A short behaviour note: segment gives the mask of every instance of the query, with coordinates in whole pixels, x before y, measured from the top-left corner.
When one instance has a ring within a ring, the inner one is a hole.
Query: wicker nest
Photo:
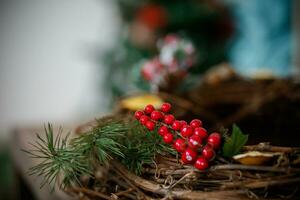
[[[182,165],[176,157],[157,157],[152,165],[146,165],[140,177],[129,171],[116,160],[112,160],[108,166],[101,166],[95,171],[94,178],[81,177],[83,187],[76,187],[68,188],[67,193],[79,195],[81,199],[201,199],[205,200],[230,199],[300,199],[298,189],[300,181],[300,159],[299,154],[300,148],[272,146],[263,142],[262,144],[244,147],[244,151],[255,151],[273,153],[277,155],[269,161],[261,165],[248,165],[239,163],[232,159],[216,158],[209,169],[203,172],[196,170],[193,166]],[[175,112],[176,117],[187,119],[197,117],[202,118],[212,131],[221,126],[227,127],[233,123],[237,123],[247,132],[255,132],[249,137],[258,140],[249,142],[254,145],[260,141],[269,141],[276,144],[288,146],[298,146],[297,141],[299,131],[300,109],[300,85],[288,80],[265,80],[261,81],[247,80],[235,76],[223,81],[211,84],[202,84],[191,92],[181,95],[160,92],[159,96],[169,101],[178,108]],[[83,132],[84,126],[79,128],[79,132]],[[284,139],[282,133],[289,137]],[[275,109],[277,115],[273,114]]]
[[[298,168],[300,163],[300,148],[294,147],[284,147],[272,146],[267,143],[262,143],[257,145],[249,146],[244,146],[244,152],[261,152],[272,153],[276,156],[263,165],[249,165],[241,164],[231,159],[227,159],[220,157],[216,158],[209,169],[205,171],[196,170],[193,166],[184,165],[175,157],[157,157],[152,165],[145,165],[143,169],[142,174],[138,176],[130,171],[117,160],[111,160],[107,166],[99,166],[94,173],[94,178],[85,177],[81,177],[82,187],[69,187],[66,192],[82,199],[200,199],[207,200],[228,199],[232,200],[237,199],[297,199],[298,191],[298,186],[300,182],[300,168]],[[86,125],[78,129],[82,132]],[[93,123],[89,123],[88,126],[93,126]]]
[[[300,181],[300,168],[259,166],[249,166],[234,164],[220,164],[212,166],[207,172],[200,172],[195,170],[191,167],[184,167],[172,158],[159,158],[160,163],[146,167],[143,175],[138,176],[130,172],[123,166],[119,163],[114,161],[110,163],[109,167],[100,167],[95,173],[95,180],[85,180],[82,176],[83,187],[76,187],[70,188],[66,191],[71,194],[77,194],[80,199],[120,199],[118,198],[128,199],[222,199],[280,199],[284,198],[289,199],[297,199],[298,185]]]
[[[163,92],[159,93],[159,96],[172,103],[176,109],[174,111],[176,117],[188,120],[195,118],[199,118],[203,120],[208,130],[217,130],[221,127],[229,127],[234,123],[238,124],[245,132],[252,133],[249,143],[256,144],[262,141],[269,141],[273,144],[287,146],[298,146],[298,134],[300,130],[299,122],[300,118],[300,84],[288,79],[271,79],[263,80],[245,79],[238,77],[231,77],[230,79],[213,84],[204,82],[192,90],[184,94],[165,93]],[[284,138],[281,133],[285,134]]]

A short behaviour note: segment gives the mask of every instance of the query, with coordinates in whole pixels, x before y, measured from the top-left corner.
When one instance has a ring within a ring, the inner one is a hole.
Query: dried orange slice
[[[239,154],[234,156],[233,159],[241,163],[241,164],[248,165],[261,165],[271,160],[274,156],[277,156],[281,153],[265,152],[254,151],[250,151],[242,154]]]
[[[151,104],[156,108],[159,108],[163,102],[163,100],[156,95],[152,94],[143,94],[141,95],[131,96],[123,99],[123,100],[120,101],[120,104],[121,108],[132,110],[143,110],[146,105]]]

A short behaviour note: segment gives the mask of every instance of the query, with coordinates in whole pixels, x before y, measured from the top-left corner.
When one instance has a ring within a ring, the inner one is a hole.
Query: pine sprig
[[[64,174],[63,180],[60,186],[63,188],[71,184],[71,182],[75,181],[79,183],[78,177],[83,174],[90,174],[89,168],[87,167],[86,163],[82,162],[82,155],[71,148],[67,145],[69,134],[62,138],[62,129],[60,128],[56,137],[54,137],[53,131],[53,127],[50,123],[48,126],[45,126],[45,138],[43,138],[37,134],[37,139],[35,143],[30,143],[33,149],[27,150],[22,150],[29,154],[31,158],[42,159],[40,163],[35,166],[30,168],[28,172],[32,175],[35,174],[39,176],[43,176],[45,178],[41,184],[41,188],[47,183],[51,185],[58,180],[61,175]]]
[[[137,174],[142,174],[143,165],[148,164],[153,164],[155,157],[159,154],[163,155],[170,154],[176,154],[175,150],[164,143],[162,141],[161,137],[157,134],[157,130],[151,131],[148,130],[144,127],[140,125],[138,121],[134,121],[129,124],[130,125],[128,136],[124,142],[125,147],[123,151],[126,156],[126,159],[123,159],[122,162],[129,170],[134,172]]]
[[[175,150],[163,143],[161,137],[154,130],[153,132],[146,129],[134,120],[121,120],[107,118],[98,122],[98,126],[87,132],[83,133],[69,141],[69,134],[63,138],[61,128],[55,137],[53,131],[53,127],[50,123],[45,129],[45,137],[41,137],[38,133],[36,142],[31,144],[33,148],[29,150],[23,150],[33,158],[41,160],[40,163],[30,169],[30,174],[33,174],[44,177],[41,187],[47,183],[53,185],[54,182],[59,182],[61,187],[64,188],[72,184],[80,185],[79,177],[83,175],[88,175],[93,176],[92,173],[98,165],[106,165],[112,159],[116,159],[120,161],[130,170],[137,174],[141,174],[144,165],[153,163],[157,155],[175,154]]]
[[[111,119],[100,121],[99,126],[95,127],[91,131],[84,133],[73,139],[68,144],[69,138],[69,133],[64,138],[62,135],[62,129],[60,129],[54,138],[53,126],[50,123],[45,129],[45,136],[44,138],[37,134],[37,139],[35,143],[31,143],[32,149],[26,150],[22,150],[30,155],[31,158],[37,159],[41,159],[41,162],[35,166],[29,169],[29,173],[45,177],[40,187],[42,187],[47,183],[51,185],[56,182],[61,178],[60,185],[63,189],[73,183],[76,184],[80,184],[79,177],[85,174],[91,175],[94,168],[97,164],[104,165],[113,157],[124,158],[122,151],[123,146],[119,143],[128,131],[126,126],[122,123]]]
[[[97,127],[90,131],[82,134],[78,137],[73,139],[71,143],[75,151],[79,152],[87,158],[87,162],[91,163],[95,161],[101,164],[105,164],[108,160],[116,156],[123,158],[125,157],[121,150],[122,145],[118,141],[122,139],[128,130],[127,130],[126,126],[121,123],[112,122],[98,127]]]

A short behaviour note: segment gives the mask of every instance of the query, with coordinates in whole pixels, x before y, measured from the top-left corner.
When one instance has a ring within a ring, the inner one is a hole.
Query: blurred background
[[[143,91],[152,92],[162,91],[166,92],[185,91],[198,83],[205,73],[216,66],[225,66],[240,76],[246,78],[292,78],[297,80],[300,65],[299,38],[300,19],[299,12],[299,2],[290,0],[254,0],[250,1],[234,0],[192,0],[188,1],[178,0],[138,0],[64,0],[41,1],[37,0],[0,0],[0,181],[1,193],[9,199],[13,185],[13,166],[10,159],[10,145],[13,141],[11,131],[23,127],[40,126],[49,121],[57,125],[71,125],[81,123],[111,112],[115,101],[122,96]],[[171,87],[162,80],[161,71],[157,70],[161,64],[168,65],[169,72],[175,69],[175,78],[182,77],[182,72],[188,75],[179,87]],[[176,40],[176,46],[169,45]]]

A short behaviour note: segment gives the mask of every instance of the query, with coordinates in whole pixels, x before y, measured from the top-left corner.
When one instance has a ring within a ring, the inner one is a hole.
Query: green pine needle
[[[67,141],[69,137],[69,134],[62,139],[62,130],[60,127],[58,134],[54,139],[53,131],[53,127],[50,123],[48,126],[45,126],[45,138],[43,138],[37,134],[37,139],[35,143],[30,143],[33,149],[27,150],[22,150],[29,154],[31,158],[41,159],[41,162],[35,166],[29,169],[29,173],[45,177],[41,184],[41,188],[47,183],[51,185],[58,180],[60,175],[64,174],[64,175],[68,174],[69,176],[65,176],[64,180],[60,186],[64,188],[65,187],[71,184],[72,181],[77,179],[78,175],[86,174],[90,174],[90,172],[86,164],[87,163],[82,162],[82,156],[79,152],[74,151],[67,146]]]
[[[124,146],[126,147],[123,151],[126,156],[126,159],[123,159],[122,162],[129,170],[134,172],[139,175],[142,171],[143,165],[153,163],[155,158],[159,154],[163,155],[170,154],[176,155],[176,151],[172,148],[162,142],[161,136],[157,135],[157,128],[153,131],[149,131],[144,127],[140,125],[138,121],[133,121],[135,122],[131,122],[127,139],[125,141]]]
[[[92,131],[82,134],[78,137],[73,139],[71,143],[75,151],[79,152],[87,158],[97,158],[97,160],[100,164],[104,164],[110,159],[116,156],[123,158],[125,157],[121,150],[122,145],[117,141],[123,138],[125,133],[129,130],[122,124],[113,122],[102,126],[103,127],[95,127]],[[94,159],[90,159],[88,160],[94,162]]]
[[[113,118],[106,118],[98,121],[98,126],[86,133],[82,133],[77,137],[69,141],[69,134],[63,138],[61,128],[56,137],[54,137],[53,128],[51,124],[45,127],[45,139],[37,134],[37,139],[35,143],[31,144],[33,148],[25,152],[29,154],[32,158],[40,159],[40,163],[30,169],[30,174],[33,174],[44,177],[41,187],[47,183],[52,185],[60,180],[60,186],[63,188],[72,184],[80,185],[79,177],[83,175],[92,175],[93,170],[99,165],[106,165],[112,159],[116,159],[122,162],[128,169],[137,174],[142,174],[144,164],[152,164],[158,154],[164,155],[171,154],[175,155],[176,153],[174,149],[162,142],[162,138],[157,134],[157,130],[149,131],[144,127],[140,125],[137,121],[128,120],[124,121],[117,120]]]

